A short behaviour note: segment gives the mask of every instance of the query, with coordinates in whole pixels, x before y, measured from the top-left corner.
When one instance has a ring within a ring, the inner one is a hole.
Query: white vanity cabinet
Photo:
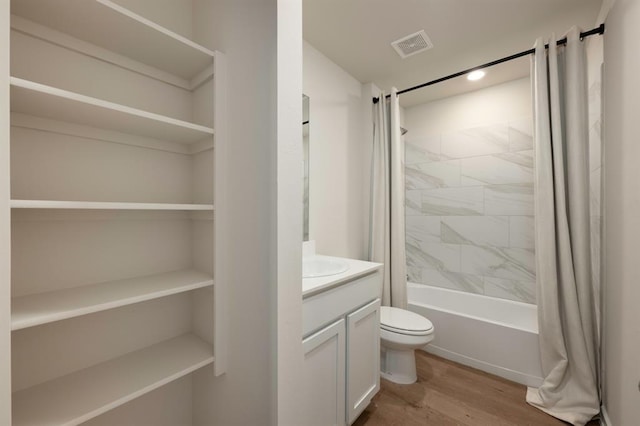
[[[304,376],[305,392],[304,405],[305,416],[308,426],[345,425],[345,412],[344,407],[346,378],[345,374],[346,364],[345,360],[346,356],[345,321],[341,319],[308,337],[303,340],[304,360]]]
[[[381,264],[351,260],[349,271],[332,277],[305,279],[303,291],[303,306],[304,396],[305,425],[343,425],[353,423],[379,390],[379,338],[380,296],[382,281]]]
[[[346,385],[347,411],[347,418],[348,424],[352,424],[367,406],[380,387],[380,339],[379,335],[380,311],[380,300],[377,299],[347,316],[347,381]]]

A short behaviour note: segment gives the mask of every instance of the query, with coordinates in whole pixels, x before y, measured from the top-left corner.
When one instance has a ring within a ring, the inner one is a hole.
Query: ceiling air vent
[[[432,48],[433,44],[423,29],[415,33],[402,38],[391,43],[392,46],[400,56],[403,59],[427,50]]]

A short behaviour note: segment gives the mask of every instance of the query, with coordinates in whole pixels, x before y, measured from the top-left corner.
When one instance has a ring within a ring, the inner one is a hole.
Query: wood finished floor
[[[354,426],[429,426],[558,426],[567,424],[552,417],[528,405],[525,401],[525,386],[444,359],[421,351],[416,351],[418,380],[414,385],[399,385],[381,379],[381,390],[373,399],[371,403],[354,424]],[[598,421],[591,421],[588,426],[598,426]]]

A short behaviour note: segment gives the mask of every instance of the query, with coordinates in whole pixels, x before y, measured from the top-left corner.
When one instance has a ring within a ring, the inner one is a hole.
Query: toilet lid
[[[419,335],[429,334],[433,332],[433,324],[426,318],[418,314],[402,309],[392,307],[382,306],[380,313],[380,318],[381,328],[394,332],[402,334]]]

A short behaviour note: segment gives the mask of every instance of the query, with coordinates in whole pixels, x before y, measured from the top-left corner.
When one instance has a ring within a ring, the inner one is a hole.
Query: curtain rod
[[[523,57],[535,53],[535,48],[534,48],[518,53],[487,63],[468,69],[431,81],[396,92],[399,95],[429,86],[464,75],[473,71],[489,67]],[[580,40],[590,36],[603,34],[605,30],[605,26],[604,23],[598,27],[588,31],[580,33]],[[557,41],[558,46],[563,45],[567,43],[567,39],[566,37]],[[373,103],[377,103],[379,101],[379,97],[373,97]],[[548,49],[549,45],[545,44],[545,49]],[[386,97],[387,98],[391,97],[389,93]]]

